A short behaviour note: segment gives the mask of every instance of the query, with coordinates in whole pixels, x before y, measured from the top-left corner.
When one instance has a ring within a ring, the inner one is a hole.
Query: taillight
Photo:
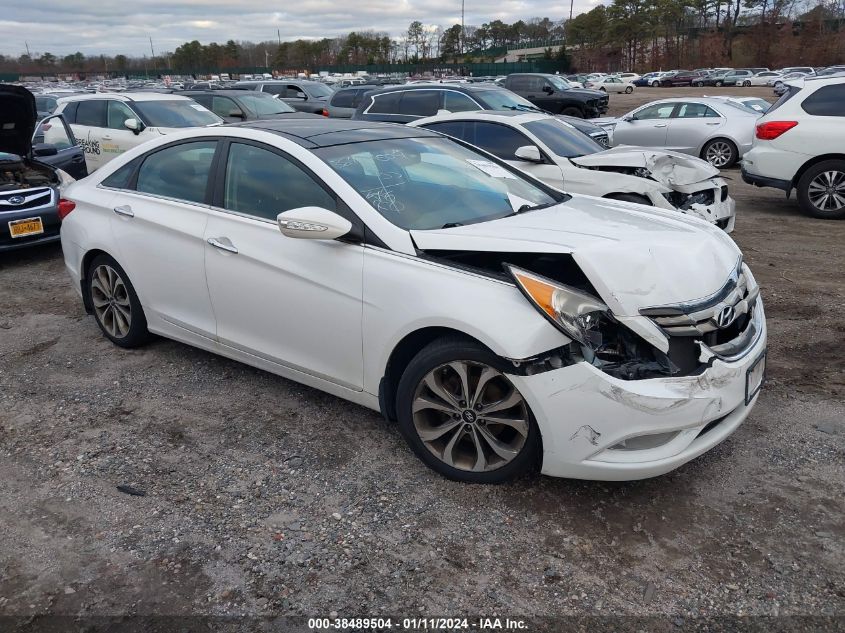
[[[326,108],[322,109],[321,115],[325,117],[329,117],[329,112]]]
[[[60,220],[62,220],[74,210],[76,205],[73,201],[63,198],[59,200],[58,207],[58,215]]]
[[[770,121],[756,125],[756,138],[763,140],[774,140],[789,130],[798,125],[798,121]]]

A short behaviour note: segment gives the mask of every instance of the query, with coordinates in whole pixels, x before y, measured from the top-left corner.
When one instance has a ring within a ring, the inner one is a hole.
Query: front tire
[[[631,94],[633,91],[634,90],[633,86],[627,86],[625,89],[625,93],[627,94]]]
[[[715,167],[719,169],[725,169],[734,165],[738,159],[738,150],[735,144],[727,139],[717,138],[706,143],[702,149],[701,157]]]
[[[845,219],[845,161],[837,160],[827,160],[812,166],[800,178],[797,187],[797,194],[800,207],[807,214],[820,219]]]
[[[110,256],[102,254],[94,258],[88,268],[86,279],[86,288],[95,319],[103,334],[116,345],[126,348],[137,347],[147,342],[150,337],[144,312],[133,286],[122,267]]]
[[[743,87],[749,87],[752,85],[750,80],[747,80],[743,82]]]
[[[476,341],[450,337],[435,341],[424,348],[413,358],[403,374],[397,390],[397,414],[400,431],[414,452],[426,465],[447,478],[459,481],[488,484],[505,482],[523,475],[537,464],[541,455],[540,433],[526,400],[505,374],[514,369]]]
[[[721,81],[716,81],[714,84],[715,87],[721,87],[723,86],[723,82]]]
[[[578,118],[584,118],[584,114],[579,108],[570,106],[562,109],[560,113],[561,115],[577,117]]]

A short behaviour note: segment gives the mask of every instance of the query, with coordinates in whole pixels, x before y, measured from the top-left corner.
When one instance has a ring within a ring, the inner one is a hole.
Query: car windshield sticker
[[[467,159],[468,162],[488,175],[497,178],[507,178],[516,179],[515,176],[500,166],[490,161],[484,160],[479,160]]]

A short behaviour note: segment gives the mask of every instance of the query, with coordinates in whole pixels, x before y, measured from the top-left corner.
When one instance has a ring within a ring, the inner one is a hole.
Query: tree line
[[[569,54],[577,70],[639,70],[708,66],[776,66],[784,64],[828,64],[845,62],[845,0],[810,0],[811,7],[802,0],[611,0],[569,20],[537,17],[508,24],[498,19],[476,26],[455,24],[445,27],[413,21],[399,37],[371,30],[353,31],[341,37],[287,41],[204,43],[194,40],[153,58],[124,55],[86,56],[79,52],[61,57],[48,53],[0,58],[0,70],[30,73],[68,73],[83,72],[153,73],[162,68],[186,74],[210,69],[271,68],[282,70],[318,70],[322,67],[430,61],[452,62],[495,61],[509,48],[530,44],[546,48],[544,58],[566,61]]]

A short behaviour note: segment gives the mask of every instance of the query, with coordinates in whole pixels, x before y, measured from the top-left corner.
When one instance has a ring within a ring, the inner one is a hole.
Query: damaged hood
[[[35,98],[31,92],[24,87],[11,85],[0,85],[0,151],[21,156],[29,156],[32,146],[32,139],[35,129],[37,114]]]
[[[465,251],[511,253],[570,253],[602,298],[617,316],[637,316],[642,308],[674,304],[700,299],[718,291],[736,268],[740,255],[739,249],[721,229],[673,211],[652,210],[607,199],[573,195],[572,199],[550,208],[525,212],[497,220],[455,228],[423,231],[413,230],[411,235],[418,248],[424,251]]]
[[[681,186],[694,184],[720,175],[719,170],[703,160],[692,156],[663,150],[629,146],[618,146],[605,151],[570,159],[575,164],[585,167],[627,167],[648,169],[655,181],[668,186]]]

